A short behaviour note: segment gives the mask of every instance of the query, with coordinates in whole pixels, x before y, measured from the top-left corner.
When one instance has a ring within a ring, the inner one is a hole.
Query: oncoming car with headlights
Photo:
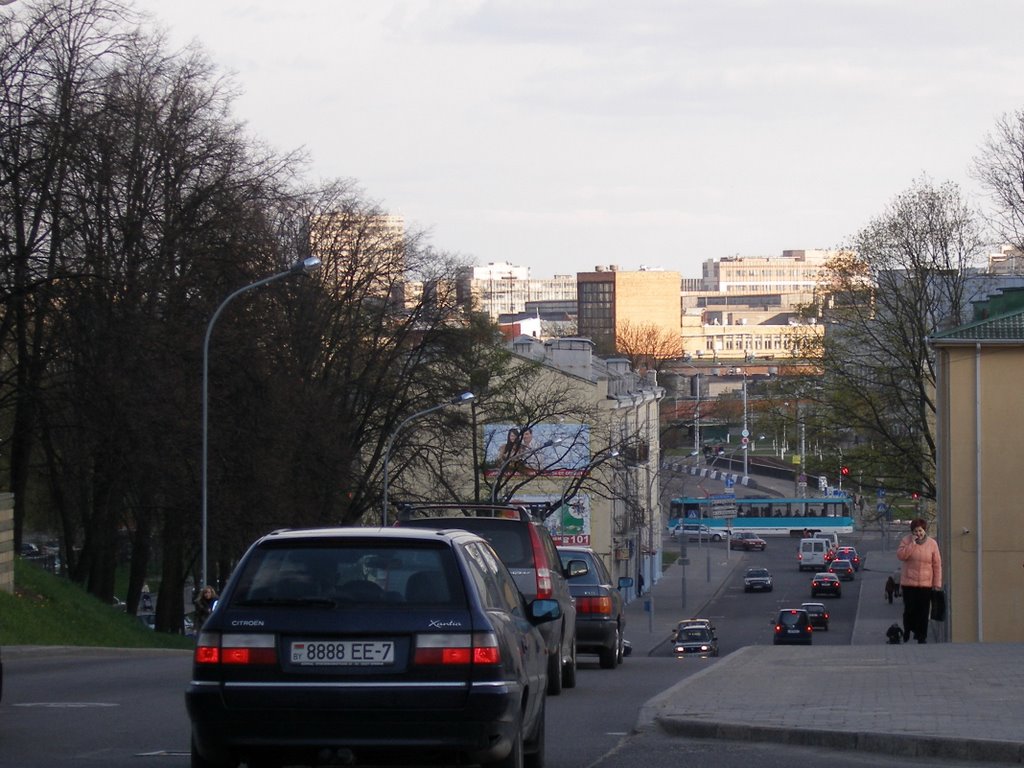
[[[543,764],[547,661],[545,643],[536,625],[560,618],[559,603],[547,598],[526,603],[507,568],[484,538],[463,530],[334,528],[275,532],[256,541],[241,560],[198,636],[186,704],[192,727],[192,768],[253,764],[374,764],[406,760],[498,766]]]

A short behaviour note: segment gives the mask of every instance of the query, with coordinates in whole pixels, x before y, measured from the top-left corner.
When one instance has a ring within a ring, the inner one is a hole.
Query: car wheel
[[[520,719],[517,730],[513,737],[513,742],[511,750],[507,756],[499,760],[481,763],[482,768],[524,768],[524,750],[522,729],[523,725]]]
[[[547,694],[553,696],[561,695],[562,689],[562,676],[561,647],[560,642],[554,653],[549,657]]]
[[[577,652],[575,638],[572,645],[570,662],[562,667],[562,686],[566,689],[571,689],[576,687],[577,675]]]
[[[723,541],[722,540],[722,536],[718,534],[714,534],[712,537],[712,541],[717,542]]]
[[[623,663],[625,656],[625,643],[624,636],[621,631],[621,620],[618,624],[619,629],[618,634],[617,663],[619,664]]]
[[[542,698],[540,705],[540,711],[538,717],[538,721],[533,735],[524,746],[524,764],[526,768],[543,768],[545,760],[545,742],[546,700]]]
[[[617,664],[621,639],[620,630],[616,626],[613,646],[610,648],[605,647],[600,649],[599,656],[599,664],[601,669],[614,669]]]

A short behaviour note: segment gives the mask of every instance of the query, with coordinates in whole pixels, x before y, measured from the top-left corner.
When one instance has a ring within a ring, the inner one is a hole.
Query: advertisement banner
[[[571,477],[583,474],[591,461],[589,426],[584,424],[542,423],[523,428],[512,424],[484,425],[484,445],[487,477],[495,477],[500,470],[505,475],[536,475],[557,477],[562,476]]]
[[[544,522],[557,545],[574,545],[591,546],[591,511],[589,494],[579,494],[549,513]],[[538,512],[548,509],[550,505],[559,501],[560,496],[553,494],[517,494],[509,503],[520,504]]]

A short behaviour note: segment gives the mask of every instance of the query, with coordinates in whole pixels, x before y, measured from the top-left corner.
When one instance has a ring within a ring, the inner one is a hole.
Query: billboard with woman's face
[[[552,423],[541,423],[532,425],[496,424],[484,426],[484,445],[487,477],[497,475],[500,471],[504,474],[529,474],[549,476],[575,476],[584,473],[591,460],[589,426],[582,424]]]

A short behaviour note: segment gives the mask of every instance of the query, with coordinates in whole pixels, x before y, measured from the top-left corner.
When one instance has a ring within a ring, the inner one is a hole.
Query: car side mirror
[[[570,560],[565,569],[565,574],[567,578],[572,578],[588,574],[589,572],[589,567],[586,561],[582,560]]]
[[[555,620],[561,617],[562,613],[561,608],[557,600],[545,599],[538,599],[532,601],[529,605],[529,616],[532,622],[536,624],[548,622]]]
[[[631,577],[620,577],[618,580],[618,589],[621,590],[630,588],[634,586],[634,579]]]

